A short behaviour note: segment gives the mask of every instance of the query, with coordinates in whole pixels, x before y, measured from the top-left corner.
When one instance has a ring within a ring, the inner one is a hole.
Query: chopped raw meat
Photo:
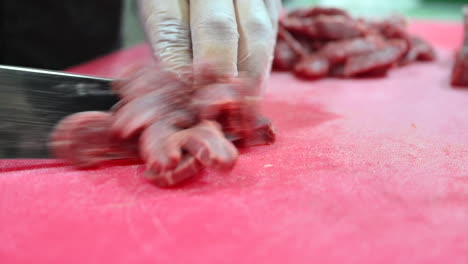
[[[357,20],[353,20],[346,17],[340,16],[326,16],[322,15],[315,19],[315,23],[316,31],[318,32],[316,36],[311,35],[310,37],[316,37],[322,39],[331,40],[336,40],[347,39],[357,37],[364,36],[366,32],[365,26]]]
[[[278,34],[278,38],[284,40],[292,51],[297,55],[300,56],[305,56],[307,53],[306,49],[293,37],[291,33],[287,31],[285,27],[280,24],[279,27]]]
[[[315,7],[315,8],[295,10],[291,12],[280,21],[280,29],[278,33],[278,44],[275,51],[274,69],[293,71],[298,77],[313,79],[318,79],[328,76],[334,77],[383,76],[395,64],[403,65],[416,61],[435,61],[435,53],[431,46],[422,39],[411,36],[407,31],[407,24],[404,17],[395,15],[381,21],[369,21],[350,17],[347,12],[339,9]]]
[[[464,40],[461,48],[456,55],[451,78],[451,84],[454,86],[459,86],[468,87],[468,6],[465,6],[463,10],[464,16]]]
[[[456,56],[451,79],[451,83],[453,86],[468,87],[468,49],[466,48],[465,48],[456,54],[458,55]]]
[[[320,15],[320,16],[309,18],[303,18],[295,17],[283,19],[283,24],[286,29],[294,33],[299,33],[310,38],[314,38],[328,40],[338,40],[362,36],[366,33],[366,29],[363,24],[358,21],[351,19],[347,17],[334,15],[335,16]]]
[[[272,124],[269,119],[263,118],[259,118],[256,123],[256,125],[248,137],[242,138],[237,139],[232,142],[239,147],[250,147],[262,145],[268,145],[274,143],[276,139],[276,132]]]
[[[399,45],[396,44],[388,46],[373,52],[366,54],[354,56],[348,59],[345,65],[344,70],[344,76],[351,77],[363,75],[371,73],[373,76],[376,70],[380,75],[388,71],[392,66],[398,62],[404,52],[405,48],[404,42]]]
[[[421,38],[412,36],[414,37],[411,37],[411,47],[410,49],[403,60],[402,60],[400,64],[407,64],[416,61],[433,61],[435,58],[435,52],[431,46]]]
[[[329,76],[338,78],[342,78],[345,77],[344,74],[344,64],[337,64],[339,65],[335,65],[330,69],[329,74]]]
[[[299,58],[299,57],[288,45],[284,40],[279,39],[277,42],[276,47],[274,53],[274,57],[273,66],[276,70],[285,71],[289,71],[293,69]]]
[[[296,66],[294,70],[295,74],[300,77],[308,79],[318,79],[326,76],[329,72],[330,64],[327,58],[323,56],[309,56],[303,58]]]
[[[295,17],[304,18],[313,17],[321,15],[338,15],[346,17],[349,17],[349,14],[345,11],[340,9],[334,8],[314,7],[315,8],[305,9],[298,9],[293,11],[288,14],[289,17]]]
[[[259,98],[252,95],[257,94],[252,92],[252,86],[241,81],[229,80],[226,82],[221,82],[205,86],[197,90],[194,96],[193,103],[194,110],[198,113],[201,120],[212,120],[221,124],[224,132],[241,137],[247,137],[250,132],[254,127],[258,111],[256,108]]]
[[[138,150],[136,146],[136,142],[120,140],[114,137],[111,132],[112,118],[112,114],[101,112],[82,112],[68,117],[58,124],[51,137],[51,150],[55,157],[66,160],[79,167],[84,168],[96,166],[105,161],[116,159],[134,159],[138,158]]]
[[[349,57],[362,54],[369,53],[375,51],[384,45],[384,41],[380,38],[375,36],[371,36],[364,38],[356,38],[347,40],[343,40],[335,42],[329,42],[324,48],[320,50],[320,54],[328,58],[330,62],[334,64],[341,63],[345,62]]]

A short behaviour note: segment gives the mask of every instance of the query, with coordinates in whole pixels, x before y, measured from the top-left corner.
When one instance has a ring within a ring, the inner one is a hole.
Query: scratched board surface
[[[453,52],[461,40],[461,27],[456,24],[420,22],[412,24],[412,30],[436,44],[439,58],[435,63],[413,65],[392,71],[387,79],[300,81],[288,74],[273,74],[263,107],[265,112],[274,122],[280,134],[275,145],[244,150],[237,165],[230,173],[205,172],[192,182],[173,190],[160,189],[142,179],[142,168],[137,165],[121,165],[79,172],[56,161],[0,161],[0,263],[16,263],[250,263],[468,263],[468,90],[452,89],[448,85]],[[121,66],[131,62],[148,60],[150,56],[145,46],[138,46],[73,69],[77,73],[89,73],[111,77],[116,74]]]

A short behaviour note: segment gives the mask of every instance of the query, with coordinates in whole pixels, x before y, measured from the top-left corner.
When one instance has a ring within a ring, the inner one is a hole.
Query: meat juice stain
[[[287,131],[292,131],[305,128],[316,127],[326,122],[334,120],[340,117],[338,114],[327,111],[324,107],[318,104],[296,103],[290,103],[282,101],[273,101],[269,100],[264,103],[262,110],[267,116],[273,120],[273,124],[277,129],[280,136],[283,133],[291,133]]]

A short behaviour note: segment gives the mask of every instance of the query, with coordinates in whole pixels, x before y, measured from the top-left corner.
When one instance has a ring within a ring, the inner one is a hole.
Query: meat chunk
[[[103,162],[116,159],[138,159],[138,150],[135,142],[123,140],[114,137],[111,132],[113,118],[111,114],[102,112],[83,112],[69,116],[57,125],[52,135],[50,144],[51,150],[55,157],[66,160],[81,168],[93,167],[98,165]]]
[[[464,87],[468,87],[468,48],[465,48],[458,52],[456,56],[454,65],[451,78],[451,84],[454,86]]]
[[[328,58],[330,62],[334,64],[341,63],[345,62],[349,57],[357,55],[370,53],[377,50],[383,46],[384,46],[384,40],[376,36],[370,36],[365,38],[356,38],[347,40],[343,40],[335,42],[330,42],[326,44],[324,48],[320,50],[320,54]]]
[[[395,15],[380,21],[370,21],[352,17],[345,11],[333,8],[314,7],[316,8],[294,10],[281,20],[278,35],[279,43],[275,52],[274,69],[291,71],[298,77],[316,80],[327,76],[348,78],[360,76],[383,76],[395,65],[405,65],[417,61],[434,61],[436,55],[431,46],[421,38],[411,36],[407,30],[407,23],[404,17]]]
[[[418,37],[412,36],[411,39],[411,47],[405,57],[405,58],[399,63],[403,65],[411,63],[417,61],[431,61],[435,60],[435,56],[436,58],[435,52],[431,46],[426,42],[422,39]]]
[[[392,66],[396,64],[403,54],[406,49],[406,44],[403,42],[396,42],[392,45],[389,45],[376,51],[366,54],[354,56],[350,58],[346,63],[344,69],[344,75],[348,77],[362,76],[368,74],[374,75],[376,72],[380,75],[385,74]]]
[[[463,10],[464,16],[464,40],[461,49],[457,53],[455,58],[455,62],[453,67],[451,79],[451,83],[453,86],[468,87],[468,6],[465,6]]]
[[[279,39],[277,42],[274,52],[274,56],[273,67],[275,70],[284,71],[288,71],[292,70],[299,59],[299,57],[289,46],[284,40]]]
[[[299,9],[291,11],[288,15],[289,17],[308,18],[314,17],[322,15],[339,16],[341,16],[349,18],[349,14],[346,11],[336,8],[314,7],[313,8],[303,9]]]
[[[257,118],[256,124],[254,128],[251,132],[248,137],[240,138],[233,138],[232,140],[235,145],[239,147],[250,147],[262,145],[269,145],[274,143],[276,139],[276,131],[271,122],[271,121],[263,117]]]
[[[311,56],[305,57],[301,60],[299,64],[296,65],[294,72],[297,76],[308,79],[319,79],[325,77],[328,73],[330,68],[330,64],[327,58],[323,56],[315,56]]]
[[[320,16],[314,20],[314,24],[317,34],[315,37],[322,39],[331,40],[338,40],[364,36],[366,32],[366,29],[364,24],[357,20],[350,19],[346,17],[342,16]],[[312,34],[310,37],[314,37]]]
[[[366,29],[363,24],[359,21],[354,20],[347,17],[337,15],[331,16],[321,15],[317,17],[307,18],[301,18],[295,17],[283,19],[283,24],[287,30],[295,33],[299,33],[310,38],[314,38],[328,40],[337,40],[363,36],[365,35]]]

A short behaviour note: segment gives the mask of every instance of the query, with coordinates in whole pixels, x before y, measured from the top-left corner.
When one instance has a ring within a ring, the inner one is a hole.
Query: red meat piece
[[[329,72],[329,76],[338,78],[342,78],[345,77],[344,74],[344,64],[337,64],[332,66]]]
[[[402,56],[406,48],[406,45],[404,41],[393,41],[390,45],[368,54],[359,55],[349,58],[345,65],[344,70],[344,75],[348,77],[362,76],[363,75],[370,74],[374,75],[376,72],[380,75],[385,74]]]
[[[273,67],[275,70],[284,71],[288,71],[292,70],[299,59],[299,57],[289,46],[284,40],[280,39],[279,39],[275,47],[274,54]]]
[[[311,79],[317,79],[327,76],[340,77],[369,76],[384,75],[397,61],[401,64],[405,64],[415,60],[424,61],[431,61],[435,59],[435,53],[431,46],[423,40],[412,36],[407,31],[407,24],[404,17],[397,15],[392,16],[382,21],[374,22],[352,18],[344,11],[332,8],[313,8],[309,9],[301,9],[290,12],[280,23],[280,28],[277,39],[284,39],[287,45],[280,44],[275,54],[278,58],[275,61],[276,69],[292,70],[298,76]],[[292,55],[293,51],[300,59]],[[292,49],[287,51],[287,46]],[[295,68],[291,65],[295,63]]]
[[[402,65],[408,64],[415,61],[434,61],[435,59],[435,52],[431,46],[421,38],[412,36],[411,39],[411,47],[405,57],[401,62]]]
[[[138,151],[136,142],[117,139],[112,135],[111,130],[113,119],[112,114],[101,112],[82,112],[68,117],[59,123],[51,136],[50,147],[52,152],[56,158],[62,159],[74,164],[76,167],[84,168],[97,166],[103,162],[115,159],[138,159]]]
[[[315,19],[315,25],[317,33],[317,37],[323,39],[332,40],[336,40],[352,38],[363,36],[367,33],[366,29],[365,24],[359,22],[355,20],[341,16],[320,16]]]
[[[193,101],[194,111],[198,113],[201,120],[212,120],[218,122],[222,126],[224,133],[240,138],[245,138],[250,136],[256,125],[256,120],[259,112],[257,108],[258,102],[260,98],[256,96],[257,92],[251,92],[252,85],[247,84],[243,81],[227,80],[229,81],[220,82],[202,87],[196,91]]]
[[[299,18],[297,17],[287,18],[283,20],[283,24],[286,29],[292,32],[306,36],[310,38],[315,38],[327,40],[336,40],[345,39],[363,36],[365,35],[367,31],[365,23],[342,16],[332,16],[320,15],[320,16],[309,18]]]
[[[284,40],[284,41],[294,53],[298,56],[304,56],[308,54],[307,50],[302,46],[300,42],[298,42],[288,30],[280,23],[278,33],[278,37],[280,40]]]
[[[464,86],[468,87],[468,6],[465,6],[463,10],[464,18],[464,38],[463,45],[459,52],[458,51],[456,55],[451,78],[451,84],[454,86]]]
[[[162,186],[171,186],[198,174],[203,166],[218,169],[229,169],[235,164],[238,154],[236,148],[224,136],[219,125],[213,122],[205,121],[189,129],[179,129],[166,124],[155,123],[145,130],[139,141],[123,141],[114,137],[111,132],[112,118],[111,114],[100,112],[83,112],[68,117],[58,124],[51,138],[51,149],[56,157],[68,161],[81,168],[87,168],[97,166],[108,161],[118,159],[118,160],[129,159],[145,161],[149,170],[147,177]]]
[[[309,54],[316,52],[323,48],[328,42],[328,41],[320,39],[312,38],[296,33],[291,33],[291,34],[296,41],[300,44],[305,51]]]
[[[320,50],[320,54],[328,58],[330,62],[334,64],[341,63],[345,62],[349,57],[361,54],[369,53],[377,50],[385,44],[382,38],[375,36],[371,36],[364,38],[360,38],[350,39],[333,42],[329,42],[325,47]]]
[[[319,79],[325,77],[328,73],[330,68],[330,64],[327,58],[322,56],[310,55],[312,56],[305,57],[295,66],[294,72],[297,76],[308,79]]]
[[[402,18],[398,16],[394,16],[380,23],[376,23],[374,26],[384,37],[390,40],[394,39],[398,39],[406,41],[406,49],[403,54],[405,56],[411,50],[413,42],[410,35],[406,29],[406,21]]]
[[[248,137],[233,139],[232,140],[235,145],[239,147],[250,147],[262,145],[266,145],[273,144],[276,139],[276,132],[270,120],[265,118],[261,117],[257,119],[256,124],[254,128],[251,132]]]
[[[313,17],[321,15],[337,15],[346,17],[350,17],[348,13],[345,11],[340,9],[334,8],[314,7],[315,8],[302,9],[298,9],[293,11],[288,14],[289,17],[293,17],[306,18]]]
[[[456,54],[455,62],[453,67],[451,79],[451,83],[453,86],[464,87],[468,87],[468,45],[464,47]]]

